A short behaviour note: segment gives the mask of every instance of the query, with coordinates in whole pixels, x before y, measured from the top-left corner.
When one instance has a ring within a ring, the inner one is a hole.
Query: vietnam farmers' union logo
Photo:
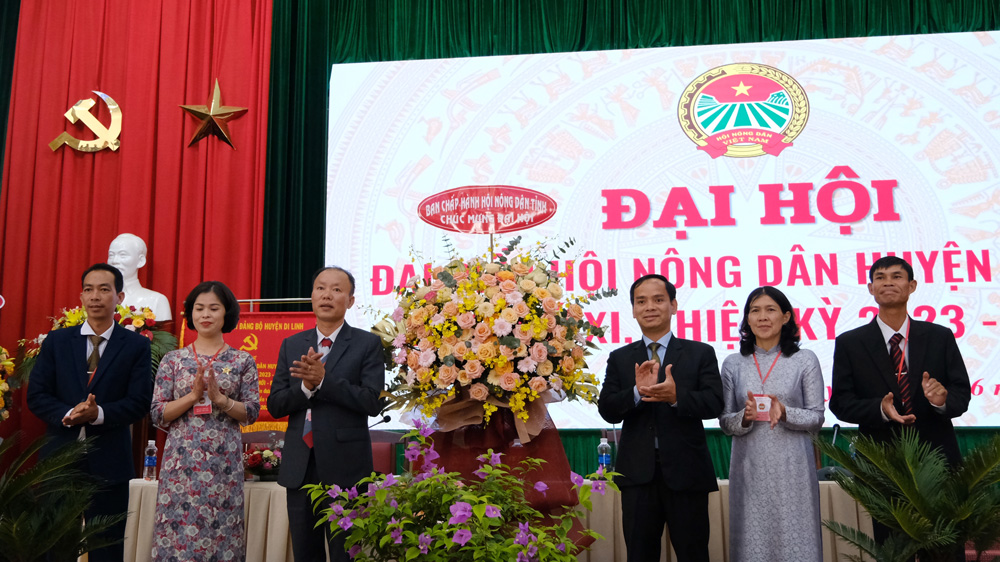
[[[766,154],[776,156],[791,143],[804,129],[809,113],[808,99],[802,86],[789,75],[773,67],[754,63],[737,63],[711,69],[691,82],[681,96],[678,110],[681,127],[688,137],[713,158],[721,156],[736,157],[754,157]]]

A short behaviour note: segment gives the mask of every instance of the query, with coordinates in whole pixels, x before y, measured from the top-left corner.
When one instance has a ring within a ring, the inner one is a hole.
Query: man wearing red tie
[[[312,308],[317,320],[316,328],[287,337],[281,345],[267,408],[275,418],[289,416],[278,481],[286,489],[287,507],[294,557],[297,562],[325,561],[324,543],[329,540],[331,561],[349,560],[344,548],[345,535],[330,538],[326,525],[314,529],[319,516],[314,514],[308,494],[300,489],[303,485],[321,483],[349,488],[372,472],[373,465],[367,419],[380,413],[382,406],[379,396],[384,386],[384,368],[381,340],[372,333],[349,326],[344,320],[346,311],[354,305],[354,276],[340,267],[325,267],[314,274],[311,298]]]
[[[47,424],[46,435],[52,440],[41,450],[44,457],[62,444],[86,437],[95,439],[91,448],[78,467],[96,478],[101,486],[84,517],[123,515],[128,507],[128,481],[134,477],[130,425],[144,418],[149,412],[153,389],[149,340],[117,324],[114,320],[116,306],[122,302],[124,281],[120,271],[104,262],[89,267],[83,274],[81,300],[88,317],[84,324],[52,331],[45,337],[26,392],[29,410]],[[91,562],[109,561],[118,562],[123,559],[123,544],[119,543],[89,552]],[[121,542],[125,532],[124,518],[101,537]]]
[[[886,255],[870,267],[868,289],[880,308],[873,322],[839,335],[835,343],[830,410],[842,421],[858,424],[860,433],[882,441],[891,441],[902,427],[914,427],[920,439],[941,450],[951,465],[959,465],[961,457],[951,419],[966,413],[971,396],[969,377],[952,330],[942,326],[909,318],[907,312],[908,298],[917,288],[911,265],[901,258]],[[888,536],[888,528],[875,524],[875,539],[882,543]]]

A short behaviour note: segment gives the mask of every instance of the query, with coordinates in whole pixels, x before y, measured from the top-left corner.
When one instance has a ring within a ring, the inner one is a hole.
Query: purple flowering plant
[[[473,477],[466,479],[458,472],[445,472],[434,464],[437,454],[433,449],[429,428],[419,426],[407,434],[407,458],[412,468],[418,458],[422,460],[420,472],[408,471],[401,475],[370,475],[353,488],[343,489],[337,486],[307,486],[316,512],[321,518],[317,525],[328,525],[332,533],[345,533],[347,550],[354,560],[366,562],[520,560],[530,562],[569,562],[577,560],[578,547],[573,543],[569,531],[584,509],[591,510],[592,483],[573,473],[573,486],[579,496],[580,506],[546,518],[525,500],[525,489],[545,490],[545,484],[532,482],[529,475],[545,461],[527,458],[514,468],[503,463],[503,454],[491,450],[477,458],[481,464]],[[581,534],[600,540],[601,536],[590,529]],[[612,481],[606,480],[601,487],[617,489]],[[602,476],[594,474],[591,478],[599,480]]]

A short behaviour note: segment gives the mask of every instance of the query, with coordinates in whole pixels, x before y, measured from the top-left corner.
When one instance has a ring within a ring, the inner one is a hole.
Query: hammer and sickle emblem
[[[245,351],[253,351],[257,350],[258,346],[258,339],[255,334],[250,334],[244,338],[243,342],[244,344],[238,349]]]
[[[111,116],[111,125],[107,129],[89,110],[97,103],[93,98],[83,99],[74,104],[64,115],[72,123],[76,123],[78,119],[98,137],[93,140],[79,140],[65,131],[48,144],[50,149],[54,151],[65,144],[76,150],[86,152],[96,152],[106,148],[116,151],[120,146],[119,136],[121,131],[122,121],[122,112],[117,103],[110,96],[98,91],[92,91],[100,97],[109,108]]]

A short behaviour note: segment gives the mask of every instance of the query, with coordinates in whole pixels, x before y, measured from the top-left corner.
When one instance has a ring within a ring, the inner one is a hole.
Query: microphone
[[[853,477],[853,474],[848,470],[842,467],[824,466],[817,471],[817,478],[821,481],[830,481],[835,480],[835,474],[841,473],[847,477]],[[833,436],[831,441],[831,445],[835,445],[840,426],[839,424],[835,424],[832,426],[833,430]]]
[[[378,421],[368,426],[369,428],[370,429],[378,425],[391,421],[391,417],[388,415],[384,415],[381,420]]]

